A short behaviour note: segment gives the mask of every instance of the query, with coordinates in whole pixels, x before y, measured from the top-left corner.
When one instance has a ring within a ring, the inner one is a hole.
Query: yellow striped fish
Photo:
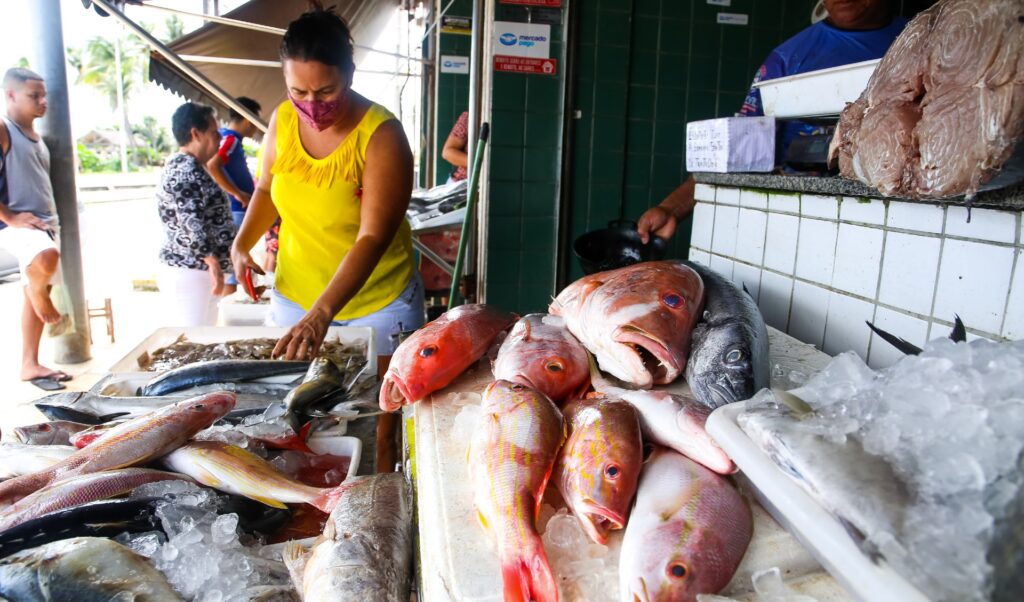
[[[469,465],[475,492],[475,503],[480,520],[496,540],[501,562],[505,601],[550,602],[558,600],[557,587],[536,526],[541,500],[565,433],[561,414],[552,401],[543,394],[528,386],[498,379],[489,385],[483,396],[481,419],[470,446]]]

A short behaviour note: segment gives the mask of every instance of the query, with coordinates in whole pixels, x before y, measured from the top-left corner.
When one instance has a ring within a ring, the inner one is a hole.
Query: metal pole
[[[122,23],[175,66],[190,77],[208,92],[227,106],[233,109],[252,123],[265,134],[267,130],[267,124],[245,107],[235,101],[233,97],[179,57],[170,49],[125,15],[108,0],[92,0],[116,19]]]
[[[72,136],[70,124],[70,116],[60,0],[37,0],[30,3],[32,13],[30,19],[35,30],[32,36],[39,73],[44,77],[47,89],[48,111],[40,123],[39,131],[50,152],[51,158],[50,175],[60,223],[62,277],[73,307],[74,331],[55,339],[55,362],[60,363],[79,363],[91,360],[88,316],[85,298]]]

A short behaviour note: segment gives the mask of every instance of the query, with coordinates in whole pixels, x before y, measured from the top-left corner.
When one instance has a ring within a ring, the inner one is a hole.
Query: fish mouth
[[[681,368],[666,344],[657,338],[641,329],[631,325],[625,325],[617,328],[613,336],[614,340],[629,347],[636,353],[648,374],[652,377],[655,384],[667,384],[671,382],[680,374]]]
[[[715,404],[713,409],[726,405],[740,401],[739,397],[732,387],[719,382],[713,382],[707,384],[709,396]]]
[[[412,399],[407,386],[398,376],[393,373],[389,373],[386,377],[382,385],[378,403],[383,411],[392,412],[398,410]]]
[[[606,545],[610,531],[623,529],[626,521],[623,514],[613,511],[589,499],[583,501],[583,507],[580,513],[581,523],[588,535],[596,542],[602,545]]]

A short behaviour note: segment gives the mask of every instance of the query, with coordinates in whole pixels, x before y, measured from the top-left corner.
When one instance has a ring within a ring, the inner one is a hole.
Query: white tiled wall
[[[837,197],[698,185],[690,258],[718,270],[738,284],[744,284],[757,301],[768,324],[833,354],[852,349],[876,367],[890,365],[900,353],[868,330],[866,319],[920,347],[927,339],[948,335],[955,315],[962,317],[971,338],[982,337],[994,340],[1024,339],[1024,228],[1020,212],[972,209],[970,223],[966,223],[966,208],[890,200]]]

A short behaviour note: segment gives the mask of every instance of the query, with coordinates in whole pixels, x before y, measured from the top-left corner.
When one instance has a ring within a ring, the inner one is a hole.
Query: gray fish
[[[409,596],[412,544],[412,502],[410,490],[401,473],[385,473],[353,482],[329,517],[322,535],[307,553],[297,542],[290,542],[283,550],[283,556],[293,580],[304,602],[334,601],[342,599],[366,602],[408,602]]]
[[[344,392],[344,375],[334,362],[324,357],[319,357],[312,361],[302,382],[288,393],[284,400],[286,411],[284,416],[297,434],[300,430],[303,424],[310,415],[312,406],[333,398]]]
[[[215,360],[190,364],[168,371],[154,378],[139,391],[142,396],[158,396],[189,388],[207,384],[246,381],[269,377],[303,372],[309,365],[309,361],[257,360]]]
[[[16,602],[58,602],[73,600],[77,602],[108,602],[112,600],[132,600],[136,602],[180,602],[180,598],[169,585],[165,577],[145,560],[126,547],[108,539],[85,537],[59,541],[19,552],[0,560],[0,597]]]
[[[33,445],[70,445],[70,436],[78,432],[91,428],[92,425],[83,423],[64,420],[57,420],[26,426],[13,428],[15,438],[21,443]]]
[[[761,312],[751,297],[719,274],[700,264],[687,262],[703,279],[705,296],[703,317],[693,329],[691,352],[686,365],[686,380],[697,400],[713,409],[734,402],[749,399],[762,388],[769,386],[770,373],[768,333]]]

